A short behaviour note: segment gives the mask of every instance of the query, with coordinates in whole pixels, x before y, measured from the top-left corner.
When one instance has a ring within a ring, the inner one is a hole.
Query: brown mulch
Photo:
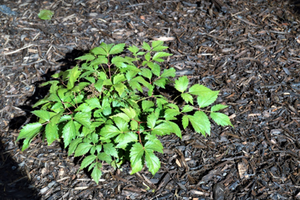
[[[300,22],[291,1],[269,0],[203,0],[199,1],[185,0],[146,1],[134,0],[71,0],[41,1],[25,0],[11,1],[0,1],[0,5],[5,5],[15,12],[9,13],[0,7],[0,129],[0,199],[45,199],[49,200],[64,199],[208,199],[220,200],[233,199],[248,200],[256,199],[289,200],[300,199],[300,31]],[[57,70],[75,65],[74,59],[102,42],[141,45],[143,41],[164,40],[173,55],[166,65],[178,69],[178,75],[188,75],[192,83],[200,83],[214,90],[220,90],[220,95],[217,101],[226,103],[230,107],[225,111],[230,117],[235,128],[212,126],[212,135],[206,138],[187,129],[183,134],[182,141],[173,135],[160,138],[164,146],[164,154],[158,154],[162,162],[162,167],[154,177],[146,170],[130,176],[130,165],[126,163],[116,171],[108,166],[104,166],[102,179],[96,184],[85,171],[78,171],[80,163],[67,155],[58,142],[48,146],[39,138],[35,139],[29,149],[22,152],[19,143],[15,143],[20,127],[32,120],[30,113],[32,104],[47,93],[37,87],[39,83],[49,79],[49,76]],[[37,15],[41,9],[49,9],[55,12],[52,21],[41,21]]]

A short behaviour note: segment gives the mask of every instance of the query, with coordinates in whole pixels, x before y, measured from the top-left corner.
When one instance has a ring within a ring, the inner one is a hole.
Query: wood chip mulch
[[[44,1],[22,0],[15,1],[3,0],[0,4],[0,129],[0,199],[8,200],[39,199],[56,200],[61,199],[149,199],[220,200],[233,199],[248,200],[252,199],[291,200],[300,199],[300,21],[293,1],[267,0],[164,0],[147,1],[133,0],[52,0]],[[162,166],[157,175],[153,176],[146,170],[130,176],[130,165],[126,163],[116,171],[108,166],[104,166],[102,179],[96,184],[85,171],[79,171],[80,161],[68,156],[58,142],[48,147],[40,138],[36,138],[28,150],[22,152],[19,143],[15,142],[20,128],[31,120],[31,105],[48,92],[38,88],[38,84],[48,79],[51,74],[63,67],[69,67],[77,63],[73,59],[103,42],[141,45],[143,41],[164,40],[173,56],[166,62],[166,67],[175,67],[178,71],[178,75],[188,75],[191,82],[202,84],[214,90],[220,90],[220,95],[217,101],[226,103],[230,107],[225,111],[230,117],[235,128],[213,126],[211,136],[205,137],[188,129],[184,132],[182,141],[173,135],[160,138],[164,146],[164,154],[158,154],[162,162]],[[38,18],[38,14],[41,9],[49,9],[55,13],[51,21],[43,21]]]

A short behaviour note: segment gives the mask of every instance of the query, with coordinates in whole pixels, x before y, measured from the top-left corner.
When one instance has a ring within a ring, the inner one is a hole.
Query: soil
[[[147,1],[135,0],[70,0],[44,1],[22,0],[14,1],[0,0],[0,138],[0,199],[7,200],[39,199],[43,200],[70,199],[185,199],[202,200],[206,199],[221,200],[284,199],[291,200],[300,199],[300,36],[300,24],[298,12],[297,1],[263,0],[164,0],[151,0]],[[162,163],[161,168],[154,177],[146,168],[141,172],[130,176],[130,164],[125,162],[120,169],[115,170],[108,165],[103,167],[103,175],[98,186],[91,178],[90,174],[80,169],[80,160],[68,155],[57,141],[49,146],[40,137],[36,138],[27,150],[21,152],[21,144],[16,139],[22,126],[35,119],[30,113],[33,104],[47,94],[47,90],[39,88],[39,84],[48,80],[53,73],[77,65],[75,59],[103,42],[141,46],[143,41],[163,40],[169,48],[168,52],[173,54],[163,66],[177,69],[177,75],[187,75],[192,83],[200,83],[214,90],[221,90],[217,102],[230,105],[224,112],[229,116],[234,127],[220,127],[213,123],[211,136],[205,137],[189,129],[184,130],[182,140],[173,135],[160,138],[164,146],[164,153],[158,155]],[[53,19],[46,21],[39,19],[38,14],[41,9],[48,9],[54,11]]]

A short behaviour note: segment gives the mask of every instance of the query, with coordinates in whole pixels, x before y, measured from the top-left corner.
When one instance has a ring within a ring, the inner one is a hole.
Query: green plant
[[[52,16],[53,16],[54,12],[50,10],[41,10],[38,15],[39,18],[43,20],[51,20]]]
[[[158,137],[173,133],[181,138],[181,127],[176,122],[181,121],[184,130],[190,123],[196,132],[209,135],[211,124],[206,113],[210,113],[210,117],[220,126],[232,125],[227,115],[216,112],[228,106],[220,104],[212,106],[208,111],[207,106],[211,105],[217,98],[219,91],[213,91],[203,85],[197,84],[193,85],[188,89],[189,81],[186,76],[175,78],[175,69],[171,68],[162,70],[159,64],[164,61],[163,57],[171,56],[171,54],[162,51],[168,48],[160,41],[153,41],[150,45],[144,42],[141,50],[135,46],[128,46],[127,53],[134,56],[120,56],[124,50],[125,44],[103,44],[77,59],[85,62],[80,66],[76,66],[71,69],[54,74],[52,80],[42,84],[42,86],[50,85],[49,93],[45,98],[38,101],[33,107],[41,108],[32,112],[40,121],[25,125],[16,140],[24,139],[22,150],[27,149],[34,137],[41,133],[50,145],[53,141],[63,139],[64,147],[68,147],[68,155],[84,156],[80,169],[88,167],[88,171],[93,170],[91,176],[97,183],[102,174],[101,170],[103,162],[110,164],[114,167],[118,167],[124,160],[129,159],[132,169],[132,174],[142,170],[145,163],[151,173],[155,174],[160,168],[160,161],[154,152],[163,153],[163,147]],[[173,98],[168,98],[160,93],[158,89],[165,88],[166,84],[174,85],[174,91],[180,94]],[[180,98],[184,105],[179,105]]]

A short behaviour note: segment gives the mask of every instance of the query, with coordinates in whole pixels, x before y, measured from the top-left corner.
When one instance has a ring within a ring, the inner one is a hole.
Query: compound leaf
[[[90,155],[86,157],[82,160],[82,161],[80,169],[81,169],[85,168],[89,165],[94,161],[96,161],[94,160],[98,157],[95,155]]]
[[[88,128],[90,128],[91,124],[91,114],[89,113],[79,112],[75,114],[74,119],[78,122],[84,126]]]
[[[18,135],[17,141],[21,139],[28,138],[33,138],[35,134],[39,133],[42,127],[42,124],[40,123],[32,123],[25,125],[20,132],[19,137]]]
[[[186,103],[189,103],[193,105],[193,99],[192,95],[191,95],[188,93],[182,93],[181,96]]]
[[[92,172],[91,176],[98,186],[98,184],[100,179],[102,175],[102,170],[101,172],[102,164],[100,163],[96,163],[96,164]]]
[[[232,125],[228,116],[222,113],[215,112],[211,112],[210,116],[218,125],[225,126],[229,125],[233,127],[233,125]]]
[[[175,87],[178,91],[183,93],[187,88],[188,86],[189,81],[187,77],[185,76],[181,76],[183,77],[179,77],[176,81],[175,79],[175,85],[174,85]]]
[[[153,153],[153,150],[149,149],[145,149],[145,156],[146,164],[149,170],[152,174],[153,175],[157,174],[156,173],[160,168],[160,161],[158,157]]]
[[[202,111],[197,111],[193,116],[189,116],[189,119],[193,127],[196,132],[201,133],[205,136],[206,134],[210,135],[210,122],[206,114]]]
[[[80,143],[75,151],[74,157],[76,157],[81,156],[85,154],[91,149],[93,145],[92,145],[89,143]]]
[[[71,140],[75,137],[77,132],[76,129],[75,125],[73,120],[70,120],[63,128],[62,135],[64,139],[64,142],[65,148],[70,144]]]
[[[218,104],[211,107],[211,112],[213,112],[221,110],[226,108],[229,106],[221,104]]]
[[[118,153],[116,149],[117,148],[113,146],[115,145],[111,143],[107,143],[109,144],[105,144],[103,145],[104,151],[107,155],[111,155],[117,158],[118,158]]]
[[[118,54],[122,52],[123,52],[125,45],[125,43],[121,43],[119,44],[118,44],[114,46],[110,49],[109,54],[112,54],[110,55],[114,54]]]
[[[53,144],[51,143],[59,138],[58,131],[58,127],[55,122],[52,121],[46,125],[45,130],[45,134],[47,139],[48,145]]]

